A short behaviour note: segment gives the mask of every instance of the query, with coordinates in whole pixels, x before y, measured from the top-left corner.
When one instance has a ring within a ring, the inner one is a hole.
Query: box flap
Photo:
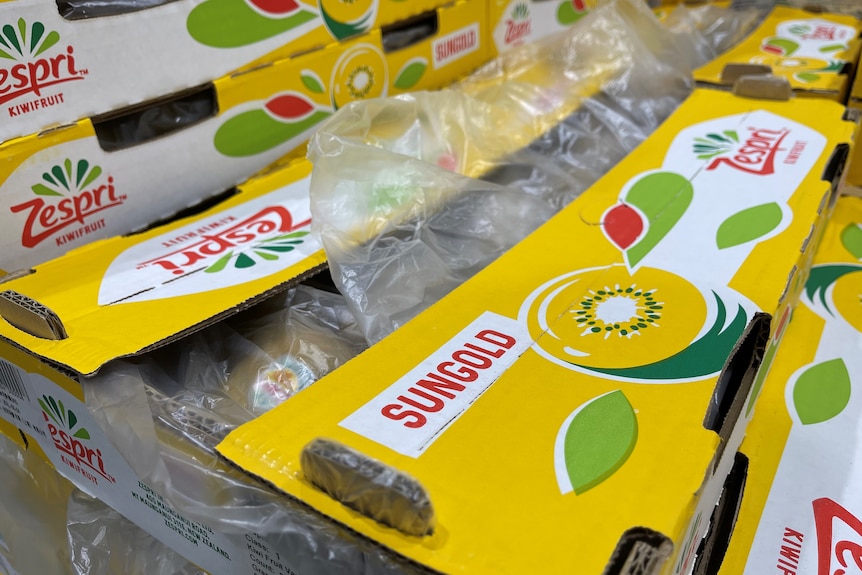
[[[783,6],[776,6],[763,22],[749,37],[730,50],[694,72],[695,81],[715,85],[726,85],[733,82],[731,76],[723,77],[727,65],[750,64],[769,67],[773,74],[785,77],[789,80],[794,90],[806,92],[812,91],[827,94],[843,94],[852,76],[852,68],[859,56],[859,35],[862,30],[862,22],[850,16],[831,14],[818,14]]]
[[[695,499],[719,447],[719,436],[703,426],[719,374],[752,317],[759,311],[774,314],[795,292],[787,289],[789,272],[804,265],[804,248],[833,184],[821,179],[835,147],[851,139],[853,124],[841,122],[843,108],[833,103],[794,99],[787,102],[751,100],[716,91],[696,91],[648,140],[571,205],[459,289],[354,360],[273,411],[238,429],[219,446],[221,453],[251,473],[410,559],[447,573],[529,573],[540,560],[544,571],[602,573],[625,531],[640,526],[673,539],[682,570],[687,549],[680,549]],[[367,502],[343,505],[325,493],[327,479],[309,477],[299,459],[304,447],[317,438],[332,440],[396,470],[426,490],[437,521],[431,535],[410,536],[364,515]]]
[[[67,338],[55,341],[31,335],[13,326],[15,316],[0,322],[0,335],[37,355],[83,374],[91,374],[112,358],[131,355],[199,327],[318,270],[325,264],[325,255],[311,233],[308,194],[310,164],[304,160],[241,185],[239,194],[200,214],[138,234],[95,242],[35,268],[34,273],[3,282],[2,289],[50,310],[65,329]]]

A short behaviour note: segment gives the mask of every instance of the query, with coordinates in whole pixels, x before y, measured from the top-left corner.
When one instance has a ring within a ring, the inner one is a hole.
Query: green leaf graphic
[[[40,22],[34,22],[31,28],[32,34],[30,42],[30,51],[32,54],[35,50],[45,31],[44,25]]]
[[[62,196],[62,194],[45,186],[42,184],[37,183],[31,187],[32,191],[37,195],[46,196]]]
[[[59,425],[61,425],[60,423],[49,407],[42,399],[37,399],[38,402],[44,413],[45,413],[53,420]]]
[[[822,53],[833,52],[843,50],[847,47],[843,44],[833,44],[821,47],[818,50]]]
[[[855,259],[862,259],[862,227],[857,224],[850,224],[841,231],[840,238],[843,246]]]
[[[54,166],[51,170],[51,172],[56,179],[60,182],[60,184],[68,190],[69,186],[66,179],[61,166]]]
[[[632,407],[622,391],[618,390],[596,398],[582,407],[571,422],[565,435],[564,448],[564,459],[569,478],[576,494],[581,494],[604,481],[620,468],[633,451],[637,440],[638,429],[636,416]]]
[[[811,304],[820,304],[829,314],[834,315],[827,301],[827,296],[829,292],[829,288],[839,279],[847,274],[862,271],[862,265],[858,264],[825,264],[812,267],[804,289],[806,297]]]
[[[16,60],[17,58],[5,51],[1,50],[0,51],[0,58],[10,59],[12,60]]]
[[[820,75],[815,73],[809,72],[801,72],[794,75],[795,78],[800,81],[806,83],[812,83],[817,81],[820,79]]]
[[[804,425],[814,424],[826,421],[838,415],[848,404],[851,392],[851,384],[850,377],[843,359],[839,358],[817,364],[807,369],[798,377],[793,390],[793,400],[795,409],[800,420]]]
[[[295,249],[294,245],[272,244],[261,244],[260,249],[283,253],[289,252]],[[296,245],[303,243],[301,242],[289,242]],[[255,251],[259,254],[261,252]]]
[[[254,11],[245,1],[227,0],[205,0],[194,7],[187,18],[186,27],[191,37],[201,44],[216,48],[237,48],[258,42],[289,31],[317,18],[315,14],[308,10],[302,10],[283,18],[269,18]]]
[[[27,28],[26,23],[23,18],[18,20],[18,28],[20,36],[21,42],[25,47],[27,43]]]
[[[727,218],[719,227],[716,234],[716,244],[720,250],[750,242],[770,233],[781,223],[783,216],[781,208],[776,202],[751,207],[741,211]]]
[[[298,122],[280,122],[272,118],[264,110],[252,110],[240,114],[226,121],[218,130],[214,138],[214,144],[217,150],[225,156],[234,157],[246,157],[255,155],[274,148],[303,133],[330,116],[330,112],[316,111],[304,119]]]
[[[267,253],[263,251],[258,250],[254,250],[254,253],[261,258],[268,261],[274,261],[278,260],[278,255]],[[283,250],[272,250],[275,251],[285,251]],[[265,248],[265,247],[261,249],[272,249],[270,248]],[[291,250],[286,250],[289,251]]]
[[[584,16],[585,16],[587,12],[578,12],[570,0],[566,0],[559,5],[556,15],[558,22],[562,25],[570,25],[574,23]]]
[[[82,428],[73,434],[73,438],[74,437],[87,440],[92,438],[91,437],[87,430],[84,428]]]
[[[327,12],[323,4],[318,2],[323,20],[331,35],[338,40],[342,40],[369,31],[373,24],[373,20],[374,12],[373,7],[360,18],[353,22],[349,23],[340,22]]]
[[[632,186],[626,195],[625,201],[635,206],[646,216],[649,223],[648,230],[640,240],[625,252],[630,266],[635,266],[661,241],[680,219],[687,209],[693,197],[693,186],[684,176],[671,172],[657,172],[644,177]]]
[[[256,265],[255,260],[245,253],[241,253],[237,258],[235,265],[235,267],[242,269],[248,268]]]
[[[77,423],[77,417],[74,413],[73,411],[69,410],[68,413],[68,417],[69,429],[73,429],[76,427]],[[62,402],[61,402],[60,406],[63,407]]]
[[[102,170],[100,166],[93,166],[89,174],[79,187],[85,188],[102,174]]]
[[[427,68],[427,62],[424,58],[420,58],[411,61],[399,72],[394,83],[395,87],[402,90],[407,90],[412,88],[419,82]]]
[[[41,54],[56,44],[60,39],[60,35],[55,31],[51,31],[45,38],[38,50],[33,56],[37,56]]]
[[[49,404],[54,412],[58,417],[63,424],[65,424],[65,420],[64,413],[59,409],[57,404],[53,397],[47,397]]]
[[[325,89],[320,79],[314,72],[307,70],[303,70],[300,76],[302,82],[309,91],[316,93],[324,93]]]
[[[233,251],[230,251],[225,255],[218,260],[212,265],[204,269],[205,273],[216,273],[222,271],[228,264],[233,256]]]
[[[23,53],[16,34],[15,30],[12,25],[8,24],[3,26],[2,31],[8,42],[15,48],[18,53],[23,55]]]

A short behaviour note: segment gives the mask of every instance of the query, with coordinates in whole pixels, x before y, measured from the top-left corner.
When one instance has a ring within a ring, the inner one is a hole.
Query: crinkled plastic
[[[302,364],[315,379],[362,351],[365,341],[347,310],[342,296],[301,285],[242,314],[142,358],[111,362],[96,377],[83,381],[86,405],[119,452],[143,479],[187,518],[201,522],[246,548],[245,535],[255,532],[284,557],[293,570],[304,575],[325,574],[377,575],[422,572],[371,543],[274,491],[220,459],[213,447],[230,430],[255,416],[253,390],[259,374],[279,363],[280,354]]]
[[[73,486],[58,474],[34,452],[22,449],[5,436],[0,433],[0,572],[5,575],[52,574],[69,573],[69,554],[65,539],[66,505]]]
[[[311,186],[313,228],[322,240],[336,286],[346,297],[369,343],[377,342],[479,271],[565,206],[645,139],[691,93],[691,70],[711,59],[731,38],[738,39],[758,20],[758,10],[705,9],[701,11],[676,10],[667,28],[661,25],[641,0],[616,0],[600,6],[565,33],[511,51],[451,89],[352,103],[321,125],[309,146],[309,157],[315,165]]]
[[[208,575],[204,571],[158,541],[102,502],[75,489],[69,498],[66,527],[71,560],[68,564],[68,571],[78,575]]]

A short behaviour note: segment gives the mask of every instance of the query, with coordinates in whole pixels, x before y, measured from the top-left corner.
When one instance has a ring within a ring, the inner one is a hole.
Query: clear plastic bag
[[[69,498],[66,529],[71,558],[69,565],[72,573],[80,575],[207,575],[206,573],[155,539],[102,502],[76,489]]]
[[[66,505],[73,486],[57,473],[34,452],[23,449],[0,433],[0,574],[9,571],[8,575],[49,574],[69,573],[69,555],[65,537]]]
[[[254,417],[255,381],[287,354],[316,379],[364,349],[364,340],[340,295],[300,285],[220,324],[143,357],[113,362],[83,384],[87,406],[116,448],[142,479],[188,519],[201,522],[245,550],[247,534],[259,534],[272,549],[277,550],[291,569],[303,575],[379,575],[423,572],[290,499],[232,467],[216,455],[214,447],[229,430]],[[95,536],[84,520],[78,526],[84,541]],[[99,555],[101,561],[115,561],[120,559]]]
[[[730,37],[739,38],[755,24],[758,11],[721,9],[687,12],[682,7],[667,28],[658,22],[645,3],[637,0],[615,0],[600,6],[566,32],[506,53],[451,89],[352,103],[321,125],[309,146],[309,157],[315,165],[311,186],[313,228],[322,240],[337,288],[345,295],[369,343],[375,343],[435,302],[510,248],[586,189],[647,137],[692,91],[691,70],[711,59]]]

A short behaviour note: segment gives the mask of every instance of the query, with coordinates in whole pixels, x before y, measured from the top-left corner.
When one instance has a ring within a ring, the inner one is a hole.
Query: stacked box
[[[134,231],[238,184],[260,169],[291,152],[302,155],[304,144],[317,124],[350,101],[438,87],[468,73],[486,60],[483,0],[465,0],[440,9],[403,28],[373,31],[355,39],[247,71],[226,76],[145,108],[124,110],[111,115],[80,120],[62,128],[0,143],[0,152],[6,160],[0,170],[0,191],[3,197],[0,269],[8,271],[33,266],[93,240]],[[409,41],[400,40],[407,33]]]
[[[862,29],[862,22],[851,16],[832,14],[814,14],[800,9],[776,6],[752,34],[729,51],[695,71],[694,76],[699,84],[730,89],[740,75],[770,73],[787,79],[795,94],[800,97],[826,97],[841,102],[846,101],[854,71],[859,58],[860,46],[859,36]]]
[[[844,573],[858,565],[861,530],[862,498],[858,489],[859,470],[853,455],[857,450],[860,401],[857,387],[862,379],[859,346],[861,327],[859,308],[862,261],[862,199],[842,196],[835,207],[798,306],[776,352],[754,409],[752,420],[741,450],[749,465],[737,521],[720,573],[734,574],[765,573]]]
[[[763,102],[715,91],[696,91],[645,143],[561,213],[446,298],[302,394],[231,433],[218,448],[225,457],[337,521],[413,561],[440,572],[529,573],[539,556],[544,570],[560,573],[573,563],[587,573],[624,572],[632,562],[641,562],[647,573],[687,573],[744,431],[736,423],[765,347],[795,303],[836,184],[821,179],[844,164],[841,143],[849,141],[853,124],[841,122],[843,107],[822,101]],[[404,474],[397,493],[374,475]],[[517,532],[520,545],[511,546],[511,533]],[[560,245],[575,247],[561,256]]]
[[[356,3],[339,0],[268,2],[245,2],[241,0],[188,0],[153,2],[147,7],[105,3],[94,5],[77,0],[44,3],[38,0],[14,0],[0,3],[0,133],[0,142],[139,103],[193,87],[240,69],[271,62],[399,22],[446,4],[451,0],[364,0]]]

